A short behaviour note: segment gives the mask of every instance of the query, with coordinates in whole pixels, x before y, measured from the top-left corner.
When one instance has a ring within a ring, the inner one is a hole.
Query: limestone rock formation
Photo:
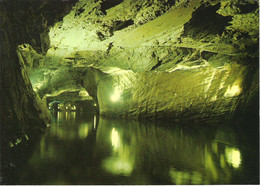
[[[60,98],[69,93],[77,95],[85,91],[92,97],[101,115],[109,117],[115,117],[147,119],[163,119],[177,121],[191,121],[202,124],[207,122],[211,124],[217,122],[232,119],[238,121],[242,119],[246,120],[244,128],[258,128],[259,79],[259,2],[252,0],[243,1],[239,0],[96,0],[56,0],[50,1],[0,0],[0,7],[1,64],[0,68],[1,118],[1,152],[7,152],[0,160],[6,163],[2,165],[1,170],[13,166],[12,158],[8,156],[11,147],[32,138],[45,128],[50,121],[49,115],[45,101]]]
[[[45,75],[46,82],[39,80],[42,84],[38,91],[42,96],[71,88],[86,89],[99,105],[100,113],[105,116],[136,118],[211,121],[216,121],[228,119],[238,116],[242,116],[247,112],[253,112],[258,106],[247,106],[257,100],[258,94],[258,16],[259,4],[255,1],[185,1],[156,1],[149,1],[145,0],[133,1],[128,0],[120,1],[87,1],[79,0],[70,12],[62,20],[51,27],[49,32],[50,44],[47,54],[42,56],[45,65],[41,67],[30,68],[30,71],[48,70],[52,75]],[[247,107],[252,107],[251,111],[245,111]],[[50,66],[57,66],[52,71]],[[61,79],[56,83],[54,79]]]
[[[45,100],[49,96],[55,96],[67,91],[77,91],[86,90],[99,106],[99,110],[102,115],[131,118],[165,119],[170,120],[219,121],[252,114],[254,117],[258,106],[258,59],[259,26],[258,19],[259,4],[257,1],[205,0],[190,1],[186,0],[135,0],[100,0],[78,1],[60,1],[33,3],[24,3],[15,0],[16,4],[1,0],[1,17],[2,21],[1,40],[6,46],[1,54],[4,60],[1,67],[1,97],[4,98],[2,113],[6,125],[16,128],[20,132],[28,128],[27,121],[39,120],[43,127],[47,114],[36,95]],[[19,125],[6,123],[13,123],[20,120]]]

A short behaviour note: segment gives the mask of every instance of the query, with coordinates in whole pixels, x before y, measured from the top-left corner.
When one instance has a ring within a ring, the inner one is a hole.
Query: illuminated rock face
[[[181,0],[176,1],[170,0],[86,0],[73,1],[68,0],[38,1],[29,2],[18,0],[0,0],[1,42],[2,46],[1,51],[0,81],[1,103],[1,150],[29,139],[38,132],[44,129],[49,121],[49,115],[43,101],[47,95],[56,96],[66,91],[86,91],[94,100],[101,114],[112,117],[203,121],[216,121],[234,118],[255,119],[258,123],[258,94],[259,90],[258,69],[259,52],[258,48],[259,36],[259,5],[259,1]],[[124,166],[119,170],[127,173],[132,171],[131,163],[112,159],[103,164],[109,166],[113,161]],[[232,160],[239,156],[237,152],[227,149],[226,153],[233,167],[237,167],[237,162]],[[79,131],[82,138],[86,137],[88,129],[84,127]],[[171,170],[171,175],[175,174],[177,170]]]
[[[249,107],[253,110],[258,107],[249,106],[258,99],[258,13],[259,5],[257,1],[238,2],[232,1],[172,1],[160,0],[156,1],[144,0],[132,1],[128,0],[109,1],[79,0],[69,13],[70,2],[64,13],[61,9],[52,19],[52,13],[45,13],[30,23],[31,17],[24,15],[20,17],[26,18],[21,31],[14,29],[18,34],[13,44],[12,51],[8,51],[10,57],[17,50],[20,63],[24,65],[23,69],[26,73],[16,70],[15,74],[21,74],[28,79],[26,74],[28,72],[33,88],[42,98],[49,94],[54,95],[73,89],[79,91],[85,89],[99,105],[100,113],[108,116],[159,119],[163,118],[170,119],[215,120],[229,118],[235,115],[243,115]],[[21,18],[16,20],[14,13],[8,16],[15,22],[19,22]],[[45,5],[36,5],[47,9],[54,6],[48,3]],[[30,15],[38,15],[36,11],[30,9]],[[32,33],[28,35],[27,30],[38,33],[37,37]],[[6,80],[6,82],[14,81],[18,78],[13,76],[13,80]],[[34,97],[31,88],[27,92]],[[15,87],[9,91],[17,92]],[[29,80],[23,80],[30,86]],[[24,43],[29,43],[29,45],[20,45]],[[18,58],[14,64],[18,65]]]
[[[50,30],[50,47],[47,56],[63,59],[74,59],[73,68],[91,67],[96,72],[84,71],[89,75],[84,77],[83,87],[97,100],[101,114],[109,116],[157,119],[182,119],[215,121],[231,118],[236,115],[241,115],[243,108],[255,99],[258,91],[257,79],[258,35],[258,19],[257,15],[258,9],[258,2],[246,2],[220,1],[213,2],[191,1],[181,1],[172,4],[167,1],[150,1],[142,0],[134,2],[126,1],[114,1],[105,5],[99,1],[79,1],[70,13],[64,17],[62,21],[54,25]],[[240,20],[245,18],[248,29],[245,29],[245,24]]]
[[[112,115],[120,117],[129,117],[155,119],[161,119],[202,120],[210,122],[232,118],[238,108],[241,101],[244,103],[246,91],[243,84],[246,74],[246,67],[235,64],[224,66],[220,68],[214,68],[209,65],[203,67],[193,68],[185,66],[177,67],[170,72],[160,72],[154,73],[148,72],[138,73],[134,73],[130,71],[124,71],[100,82],[98,86],[98,97],[101,114],[108,115]]]

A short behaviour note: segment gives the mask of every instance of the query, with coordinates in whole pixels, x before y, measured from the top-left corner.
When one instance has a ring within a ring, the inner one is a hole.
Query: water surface
[[[23,184],[209,184],[252,183],[257,182],[258,176],[256,171],[258,166],[258,161],[253,157],[257,157],[252,146],[245,141],[242,143],[237,132],[230,128],[216,127],[194,127],[171,123],[127,121],[99,118],[93,113],[67,112],[53,112],[53,123],[47,130],[36,145],[32,155],[20,173],[20,183]]]

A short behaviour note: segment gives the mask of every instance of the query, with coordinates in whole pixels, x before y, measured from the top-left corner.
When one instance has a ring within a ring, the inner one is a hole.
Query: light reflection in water
[[[108,157],[103,160],[102,165],[105,171],[109,172],[114,175],[133,176],[133,172],[137,169],[140,176],[147,177],[146,171],[150,169],[155,177],[169,177],[168,183],[165,179],[164,181],[168,184],[205,184],[220,183],[219,180],[223,183],[229,183],[232,178],[232,170],[233,164],[231,165],[226,157],[226,144],[217,142],[214,138],[214,133],[208,136],[205,133],[198,131],[191,133],[186,128],[185,130],[179,127],[168,128],[166,129],[162,127],[153,125],[148,126],[140,125],[137,123],[122,124],[118,122],[118,125],[114,121],[112,126],[107,119],[100,118],[99,126],[97,132],[97,146],[97,147],[102,154],[107,147]],[[228,134],[221,133],[222,140],[229,140],[232,135],[229,130]],[[107,144],[100,149],[99,149],[98,144]],[[111,143],[104,142],[110,139]],[[110,136],[106,135],[110,130]],[[236,140],[232,139],[233,143]]]
[[[197,185],[206,184],[208,183],[203,181],[203,177],[201,173],[196,171],[178,171],[173,168],[170,168],[170,172],[169,173],[173,183],[179,185],[193,184]]]
[[[112,155],[104,160],[102,165],[104,169],[105,170],[115,175],[119,175],[130,176],[133,170],[134,164],[135,159],[134,154],[131,154],[131,150],[129,146],[128,145],[123,143],[123,141],[120,137],[119,132],[114,128],[112,128],[111,135],[111,142],[113,149]]]
[[[225,149],[225,155],[228,163],[234,167],[235,168],[239,168],[239,167],[241,163],[241,157],[239,149],[231,147],[228,147],[228,145]]]
[[[61,115],[63,114],[60,114],[64,112],[57,112],[57,120],[58,124],[60,122],[62,122],[62,116]]]
[[[31,184],[60,184],[64,183],[71,184],[199,184],[226,184],[234,182],[234,175],[238,175],[243,178],[242,170],[244,161],[242,157],[242,150],[237,148],[235,142],[235,135],[229,131],[225,133],[224,130],[216,135],[217,131],[208,129],[204,131],[185,128],[175,125],[171,127],[165,127],[151,123],[147,125],[135,121],[131,122],[123,122],[119,120],[110,120],[102,118],[97,118],[93,114],[88,116],[74,112],[65,112],[57,112],[57,122],[50,127],[42,138],[27,166],[23,171],[22,183]],[[31,182],[32,178],[39,182]]]
[[[111,139],[112,145],[115,151],[117,151],[120,145],[120,138],[118,132],[114,129],[116,128],[113,128],[111,134]]]
[[[104,160],[103,165],[104,169],[109,172],[115,175],[119,175],[130,176],[133,169],[133,163],[129,161],[128,161],[127,157],[126,159],[122,157],[113,157],[113,156]]]
[[[70,120],[71,121],[75,121],[76,117],[76,112],[61,111],[58,111],[57,114],[57,121],[58,123],[62,123],[62,122]]]
[[[89,127],[88,129],[88,124],[83,124],[79,126],[78,130],[79,138],[83,139],[87,137],[88,135]]]
[[[94,115],[94,130],[96,130],[96,124],[97,126],[96,121],[97,123],[96,119],[96,115]]]

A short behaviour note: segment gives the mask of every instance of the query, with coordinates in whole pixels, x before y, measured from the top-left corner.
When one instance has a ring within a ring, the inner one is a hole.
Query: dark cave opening
[[[123,2],[123,0],[103,0],[103,2],[102,0],[100,4],[101,6],[101,12],[105,14],[106,16],[106,10],[111,8]]]

